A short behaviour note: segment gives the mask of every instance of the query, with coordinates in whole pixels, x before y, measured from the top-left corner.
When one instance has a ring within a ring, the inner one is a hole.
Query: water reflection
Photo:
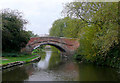
[[[28,79],[28,78],[30,74],[28,73],[30,73],[28,69],[28,71],[25,70],[25,67],[20,67],[22,68],[18,68],[8,71],[10,70],[2,72],[2,81],[22,81],[26,79]]]
[[[74,61],[64,60],[61,57],[57,52],[47,51],[46,50],[46,54],[45,59],[41,60],[37,63],[33,63],[24,65],[22,66],[11,68],[10,70],[6,70],[2,72],[3,77],[3,81],[120,81],[120,73],[115,69],[110,68],[106,67],[102,67],[89,64],[79,63]]]
[[[39,67],[37,68],[43,69],[47,69],[49,64],[49,62],[51,55],[51,51],[46,51],[46,55],[44,60],[40,60],[37,65]]]
[[[63,61],[62,56],[57,52],[52,52],[51,55],[49,62],[49,67],[47,68],[51,69],[55,68],[53,69],[60,67],[58,66],[62,65]]]
[[[79,65],[79,76],[80,74],[79,80],[84,81],[118,81],[119,80],[120,82],[120,77],[116,75],[118,75],[118,74],[116,70],[116,69],[111,68],[107,67],[96,66],[91,64],[83,64],[83,63]]]

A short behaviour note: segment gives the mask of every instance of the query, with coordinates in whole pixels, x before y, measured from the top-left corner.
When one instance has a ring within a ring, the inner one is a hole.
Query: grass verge
[[[27,62],[31,61],[31,60],[41,56],[37,55],[32,55],[34,54],[30,55],[24,55],[16,57],[7,57],[9,56],[5,57],[1,57],[0,60],[3,60],[0,62],[0,66],[5,65],[9,63],[15,62],[18,61],[23,61]]]

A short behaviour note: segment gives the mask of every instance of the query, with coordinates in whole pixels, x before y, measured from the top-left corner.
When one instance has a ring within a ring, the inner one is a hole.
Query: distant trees
[[[24,47],[30,38],[31,35],[29,31],[25,31],[25,25],[29,22],[23,18],[22,13],[17,10],[6,9],[2,9],[4,10],[1,10],[2,16],[2,51],[5,52],[20,51],[20,49]]]
[[[63,30],[65,26],[64,22],[65,23],[63,19],[60,19],[56,20],[53,24],[51,29],[50,30],[50,36],[63,37],[64,35],[63,31],[65,30]]]
[[[66,18],[56,20],[53,24],[50,30],[50,36],[64,37],[69,37],[72,38],[70,37],[74,38],[78,37],[79,31],[82,26],[83,28],[82,21],[76,18],[64,17]]]
[[[31,31],[27,31],[31,38],[32,37],[39,37],[39,35],[35,34]]]
[[[62,33],[64,37],[68,37],[79,38],[80,46],[77,51],[75,56],[78,60],[79,59],[95,63],[103,65],[115,66],[117,63],[116,67],[120,67],[120,51],[119,53],[120,45],[120,40],[119,42],[120,37],[118,35],[118,29],[120,24],[119,23],[118,2],[107,2],[109,3],[103,2],[72,2],[65,4],[62,14],[66,17],[60,20],[64,20],[62,24],[66,24],[65,26],[61,27],[62,29]],[[52,32],[52,26],[50,33],[53,33],[52,35],[56,35],[54,33],[61,32],[58,30]],[[56,24],[54,28],[55,29],[56,29],[60,26]]]

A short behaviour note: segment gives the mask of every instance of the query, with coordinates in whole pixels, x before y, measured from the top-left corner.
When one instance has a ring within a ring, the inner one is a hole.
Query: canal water
[[[103,67],[90,64],[80,63],[73,60],[68,59],[66,58],[62,58],[61,55],[56,52],[48,51],[46,51],[46,55],[45,58],[40,60],[39,62],[26,64],[25,65],[21,65],[13,68],[7,69],[2,71],[2,80],[5,81],[120,81],[120,71],[119,69],[115,69],[107,67]]]

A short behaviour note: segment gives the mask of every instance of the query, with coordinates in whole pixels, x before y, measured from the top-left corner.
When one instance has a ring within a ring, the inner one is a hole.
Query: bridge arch
[[[46,42],[44,43],[40,43],[32,49],[32,51],[38,47],[45,45],[48,45],[56,47],[56,48],[62,52],[66,52],[66,49],[63,47],[57,44],[52,43],[48,42],[50,43]]]
[[[46,45],[50,45],[55,47],[59,49],[60,51],[65,53],[69,55],[73,54],[75,51],[79,46],[79,44],[78,39],[71,38],[67,38],[55,37],[34,37],[30,38],[30,39],[26,46],[24,47],[26,48],[22,48],[21,51],[21,52],[25,52],[26,53],[31,54],[33,50],[36,46]]]

